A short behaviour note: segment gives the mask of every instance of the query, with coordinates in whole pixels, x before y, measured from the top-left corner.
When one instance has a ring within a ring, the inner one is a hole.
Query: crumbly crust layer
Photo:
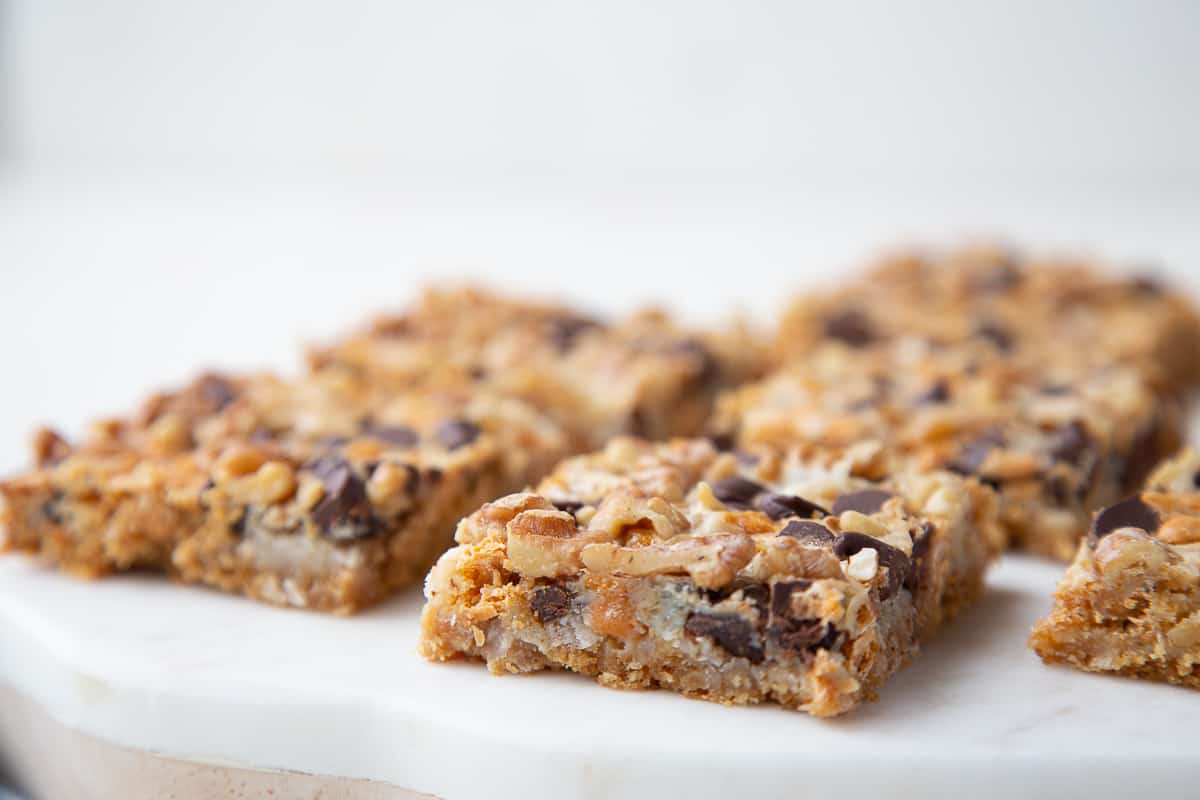
[[[488,503],[459,524],[456,547],[443,556],[427,578],[420,651],[429,659],[480,658],[496,673],[568,668],[618,688],[662,687],[694,697],[728,703],[775,702],[824,717],[844,713],[873,696],[886,679],[916,653],[920,642],[980,591],[984,568],[1002,544],[991,495],[976,482],[945,473],[895,475],[876,482],[859,476],[851,460],[824,462],[765,449],[739,455],[718,452],[708,440],[680,440],[658,445],[620,437],[598,453],[565,461],[534,490]]]
[[[1057,590],[1052,613],[1034,626],[1029,645],[1048,663],[1065,663],[1085,671],[1106,672],[1200,688],[1200,454],[1187,450],[1158,469],[1141,492],[1100,512]]]

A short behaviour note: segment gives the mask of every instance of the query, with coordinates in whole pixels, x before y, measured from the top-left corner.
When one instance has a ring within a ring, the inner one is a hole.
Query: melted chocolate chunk
[[[927,522],[923,522],[919,534],[914,538],[909,573],[903,584],[914,595],[918,590],[927,570],[928,554],[934,530],[933,526]]]
[[[950,397],[950,391],[948,383],[943,380],[939,380],[921,394],[914,399],[914,405],[928,405],[945,403]]]
[[[601,324],[595,320],[581,316],[566,316],[553,319],[548,322],[550,340],[560,352],[566,353],[573,348],[582,334],[588,331],[601,328]]]
[[[835,647],[838,637],[837,629],[830,623],[823,623],[817,619],[806,619],[802,620],[793,620],[771,625],[768,630],[768,634],[781,648],[798,653],[812,653],[822,649],[829,650]]]
[[[754,606],[760,615],[765,615],[770,595],[770,591],[767,586],[760,584],[750,584],[740,588],[743,598]]]
[[[890,491],[876,489],[866,489],[840,495],[835,500],[832,511],[833,516],[850,510],[869,515],[878,512],[888,500],[894,496]]]
[[[1158,530],[1161,522],[1158,512],[1143,501],[1141,495],[1134,495],[1104,509],[1097,514],[1089,532],[1089,543],[1094,547],[1100,539],[1118,529],[1127,527],[1138,528],[1152,535]]]
[[[416,431],[405,426],[371,426],[366,429],[365,434],[396,448],[410,448],[416,446],[419,440],[419,436]]]
[[[824,325],[825,335],[830,338],[844,342],[852,347],[861,348],[875,341],[876,335],[873,327],[868,317],[859,310],[848,309],[826,319]]]
[[[684,627],[687,633],[694,636],[704,636],[712,639],[734,656],[747,658],[751,663],[757,664],[762,662],[764,658],[763,648],[751,623],[737,614],[713,613],[696,611],[689,614]]]
[[[1197,471],[1192,478],[1193,487],[1199,489],[1200,489],[1200,471]]]
[[[1079,466],[1092,451],[1093,441],[1086,428],[1081,422],[1076,420],[1069,423],[1056,430],[1050,447],[1050,456],[1056,461]]]
[[[770,592],[770,610],[773,617],[786,618],[792,618],[792,606],[791,602],[793,594],[805,592],[812,584],[812,580],[802,579],[787,581],[779,581],[771,585]]]
[[[377,526],[366,491],[364,482],[356,475],[348,462],[336,456],[325,456],[312,465],[311,470],[324,484],[325,494],[312,512],[313,519],[324,535],[338,541],[350,541],[369,537],[376,532]]]
[[[554,584],[535,588],[531,594],[530,603],[533,613],[539,622],[544,623],[552,622],[566,615],[570,609],[572,598],[572,594],[562,586]]]
[[[481,429],[471,421],[459,417],[442,422],[435,430],[435,437],[449,450],[455,450],[468,445],[475,441],[481,433]]]
[[[844,532],[837,537],[833,549],[836,556],[840,559],[846,559],[867,548],[876,549],[880,566],[888,567],[888,587],[883,596],[885,599],[893,595],[908,576],[911,565],[909,557],[902,551],[872,536],[856,532]]]
[[[773,519],[779,520],[790,516],[809,517],[815,514],[826,516],[830,513],[817,504],[795,495],[789,495],[771,492],[767,492],[758,496],[756,503],[757,507]]]
[[[574,514],[580,510],[585,505],[583,502],[572,500],[551,500],[552,504],[560,511]]]
[[[202,398],[209,406],[218,411],[223,409],[236,399],[237,391],[233,384],[223,377],[216,375],[207,375],[201,379],[198,389]]]
[[[1014,341],[1012,334],[1004,327],[993,321],[983,321],[976,326],[975,335],[991,342],[1000,352],[1008,352],[1012,348]]]
[[[752,509],[756,496],[768,490],[764,486],[748,479],[735,476],[714,482],[711,487],[715,497],[724,504],[733,508],[747,510]]]
[[[832,542],[835,536],[827,527],[818,522],[807,520],[790,521],[777,535],[791,537],[803,542],[820,545]]]

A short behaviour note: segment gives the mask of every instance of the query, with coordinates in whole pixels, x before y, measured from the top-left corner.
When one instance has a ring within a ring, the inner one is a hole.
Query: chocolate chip
[[[1137,433],[1124,455],[1124,459],[1118,474],[1118,479],[1125,490],[1132,490],[1142,485],[1145,479],[1158,463],[1162,455],[1160,439],[1162,435],[1161,420],[1155,419]]]
[[[826,319],[824,325],[825,335],[833,339],[841,341],[853,347],[860,348],[872,343],[876,338],[874,329],[868,317],[860,311],[852,309],[848,309]]]
[[[834,535],[825,525],[809,520],[800,520],[790,522],[779,532],[778,536],[788,536],[809,544],[826,544],[834,540]]]
[[[468,445],[475,441],[481,433],[481,429],[471,421],[459,417],[442,422],[435,431],[436,438],[449,450],[455,450]]]
[[[939,380],[914,399],[914,405],[922,405],[941,404],[946,402],[950,397],[950,391],[948,383],[943,380]]]
[[[1164,294],[1165,290],[1163,283],[1156,276],[1149,274],[1143,274],[1134,277],[1130,280],[1129,284],[1132,290],[1137,294],[1143,295],[1147,297],[1155,297]]]
[[[311,512],[314,521],[326,536],[339,541],[347,541],[365,538],[375,533],[377,527],[366,492],[364,482],[356,475],[348,462],[336,456],[325,456],[312,465],[311,470],[324,484],[325,494]]]
[[[1011,258],[1006,256],[1004,261],[991,268],[977,280],[974,287],[986,292],[999,292],[1011,290],[1021,283],[1024,274]]]
[[[737,614],[731,614],[700,612],[691,612],[687,618],[684,628],[687,633],[694,636],[704,636],[712,639],[734,656],[747,658],[751,663],[758,664],[764,660],[764,652],[751,623]]]
[[[799,496],[768,492],[757,496],[757,507],[773,519],[781,519],[791,516],[807,517],[817,514],[826,516],[830,513],[820,506]]]
[[[559,351],[564,353],[572,349],[581,335],[588,331],[602,327],[596,320],[581,316],[565,316],[552,319],[548,321],[549,331],[548,335],[551,341]]]
[[[1143,501],[1141,495],[1134,495],[1104,509],[1097,514],[1089,532],[1089,541],[1093,548],[1100,539],[1118,529],[1127,527],[1138,528],[1152,534],[1159,530],[1160,518],[1156,510]]]
[[[728,452],[734,449],[736,442],[734,434],[729,432],[713,434],[707,437],[714,447],[718,452]]]
[[[572,500],[551,500],[552,504],[560,511],[574,514],[580,510],[585,505],[583,502]]]
[[[992,450],[1004,443],[1002,438],[997,433],[989,432],[980,436],[963,447],[955,457],[946,464],[946,469],[961,475],[968,476],[977,475],[980,468],[986,461]]]
[[[866,489],[840,495],[835,500],[832,511],[832,515],[839,515],[846,511],[856,511],[863,514],[872,514],[878,512],[888,500],[894,496],[890,491],[877,489]]]
[[[833,547],[835,555],[840,559],[847,559],[864,549],[871,548],[877,551],[879,564],[888,568],[888,585],[884,598],[890,597],[907,577],[910,569],[910,559],[904,552],[872,536],[856,532],[843,532],[837,537]]]
[[[237,538],[244,538],[246,531],[249,515],[249,510],[244,507],[238,517],[231,523],[230,530]]]
[[[1049,452],[1050,456],[1056,461],[1079,466],[1092,451],[1093,441],[1087,430],[1081,422],[1076,420],[1060,427],[1054,433]]]
[[[233,384],[223,377],[216,375],[206,375],[199,381],[198,390],[205,403],[219,412],[236,399],[237,391]]]
[[[1011,333],[1003,326],[993,321],[983,321],[975,327],[975,336],[988,340],[1000,351],[1007,352],[1012,348],[1014,341]]]
[[[1193,474],[1192,482],[1195,489],[1200,489],[1200,470]]]
[[[415,430],[404,426],[383,426],[377,427],[373,426],[366,429],[365,434],[371,437],[382,441],[387,444],[397,448],[412,448],[419,442],[419,436]]]
[[[625,429],[625,433],[635,437],[646,439],[654,438],[654,433],[649,414],[639,405],[631,410],[626,420]]]
[[[570,609],[572,598],[572,594],[565,588],[556,584],[552,584],[535,588],[531,594],[530,603],[534,616],[542,623],[547,623],[559,619],[567,614]]]
[[[748,510],[753,507],[754,500],[757,495],[766,491],[766,487],[753,481],[735,476],[714,482],[711,487],[716,498],[726,505],[735,508]]]

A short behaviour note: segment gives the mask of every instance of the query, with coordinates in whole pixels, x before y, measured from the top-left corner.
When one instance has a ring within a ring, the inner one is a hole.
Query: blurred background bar
[[[473,279],[613,310],[653,300],[702,318],[744,307],[766,322],[790,290],[836,279],[885,244],[999,237],[1028,246],[1078,249],[1169,273],[1200,288],[1200,4],[1186,0],[827,2],[353,2],[151,2],[147,0],[0,0],[0,317],[6,319],[9,393],[0,432],[0,471],[15,466],[32,420],[71,424],[98,411],[123,409],[149,388],[182,379],[204,365],[289,367],[299,342],[330,335],[407,298],[426,279]]]

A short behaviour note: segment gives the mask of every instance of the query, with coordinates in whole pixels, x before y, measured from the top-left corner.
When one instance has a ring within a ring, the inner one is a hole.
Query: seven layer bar
[[[1035,626],[1029,644],[1047,662],[1068,664],[1082,670],[1113,673],[1200,688],[1200,454],[1187,450],[1158,469],[1141,492],[1101,511],[1057,590],[1052,613]]]
[[[1013,545],[1068,561],[1089,523],[1091,510],[1114,501],[1138,487],[1158,461],[1179,447],[1184,419],[1178,398],[1155,391],[1141,372],[1117,364],[1093,368],[1064,364],[1038,364],[995,358],[971,344],[943,345],[910,336],[861,350],[835,345],[818,346],[805,359],[723,397],[712,425],[715,439],[728,446],[796,446],[817,452],[851,450],[875,463],[875,470],[944,469],[977,477],[999,492],[1003,524]]]
[[[431,294],[409,314],[380,324],[368,335],[350,338],[315,357],[310,376],[293,382],[267,376],[205,377],[180,392],[153,397],[136,417],[99,423],[90,439],[74,447],[50,431],[40,435],[36,470],[0,485],[0,549],[32,552],[75,573],[90,576],[131,569],[156,570],[272,603],[346,613],[377,602],[420,577],[450,543],[456,521],[482,502],[529,485],[563,457],[616,430],[695,433],[708,415],[714,393],[744,371],[756,369],[757,354],[679,330],[662,314],[643,314],[606,324],[560,307],[528,304],[466,290]]]
[[[619,437],[598,453],[566,460],[532,492],[515,494],[485,505],[459,524],[455,547],[440,559],[427,579],[421,650],[428,659],[481,658],[495,673],[564,668],[595,677],[604,685],[625,688],[662,687],[694,697],[729,703],[776,702],[821,716],[842,714],[871,698],[886,679],[909,659],[938,625],[979,593],[985,567],[1001,545],[992,494],[975,482],[946,472],[859,477],[853,461],[798,458],[767,450],[740,454],[720,453],[706,440],[677,440],[663,445]]]

